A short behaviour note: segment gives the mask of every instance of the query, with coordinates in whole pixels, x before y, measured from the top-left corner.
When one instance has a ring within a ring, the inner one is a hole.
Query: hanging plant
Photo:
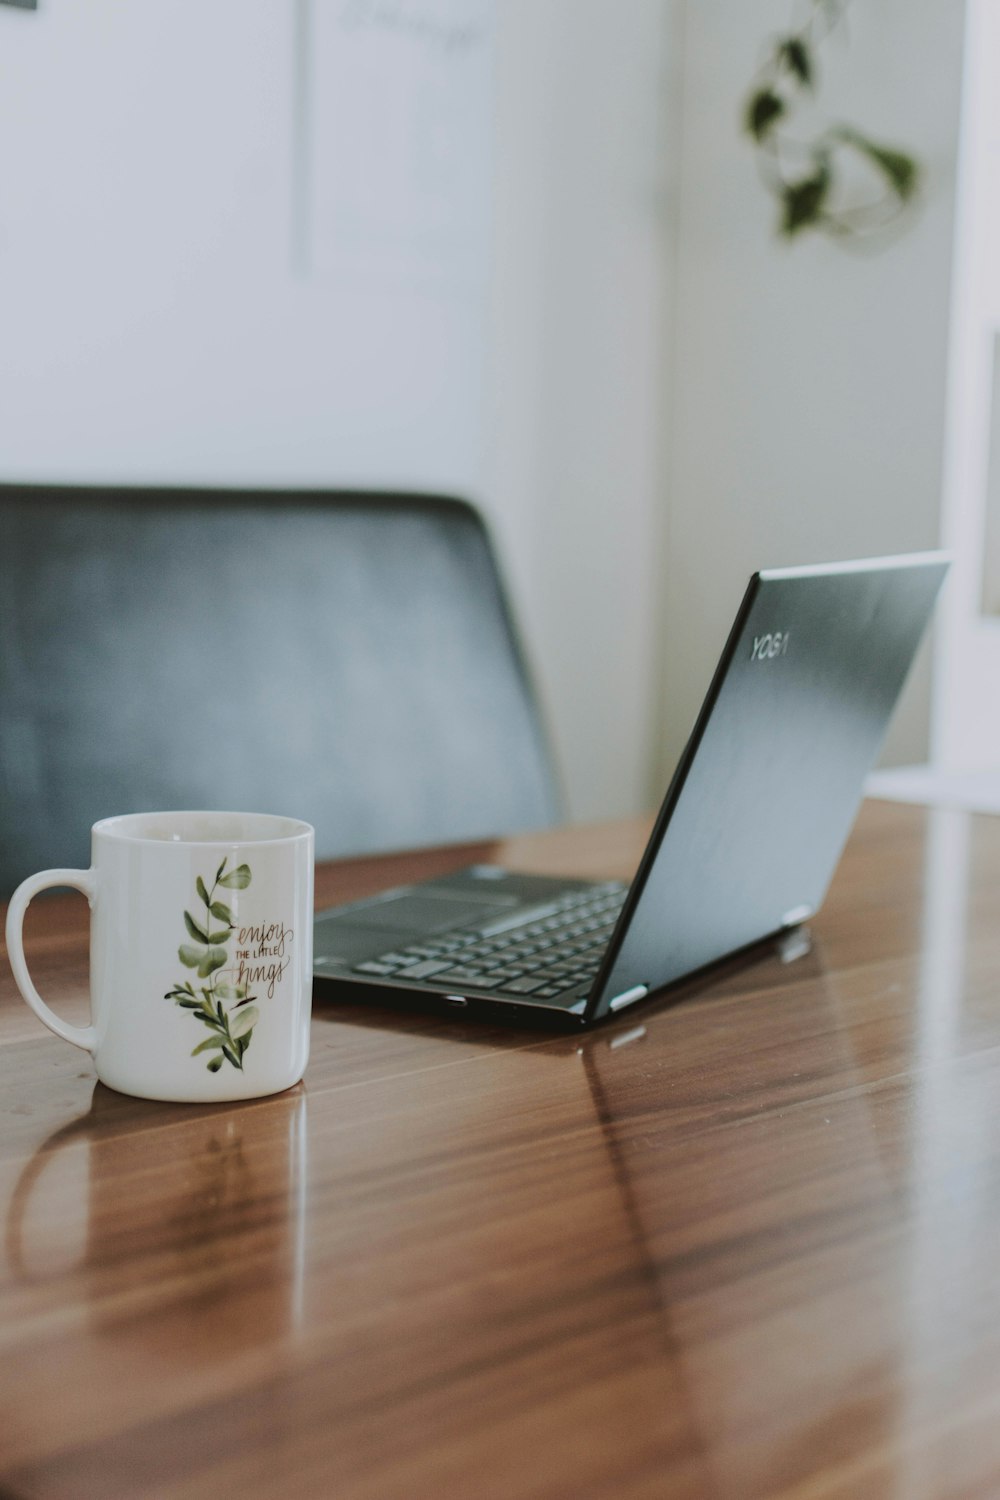
[[[904,150],[878,142],[854,126],[839,122],[822,126],[810,136],[798,133],[804,106],[814,98],[817,82],[816,52],[820,44],[842,20],[851,0],[811,0],[808,17],[801,29],[774,39],[745,106],[744,125],[756,148],[763,182],[780,207],[779,231],[789,239],[811,228],[840,238],[868,237],[882,233],[898,219],[917,194],[921,175],[918,161]],[[857,185],[859,163],[864,168],[862,185]]]

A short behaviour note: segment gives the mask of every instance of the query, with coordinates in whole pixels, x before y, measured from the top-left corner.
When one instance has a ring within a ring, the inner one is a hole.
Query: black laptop
[[[332,984],[332,998],[448,1008],[517,1021],[530,1018],[583,1027],[719,960],[803,922],[819,908],[855,818],[866,774],[875,760],[949,563],[941,553],[757,572],[752,576],[705,700],[631,884],[531,876],[483,865],[317,914],[314,974]]]

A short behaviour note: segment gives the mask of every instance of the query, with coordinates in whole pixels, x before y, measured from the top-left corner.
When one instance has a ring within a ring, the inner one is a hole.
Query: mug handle
[[[6,922],[6,942],[9,960],[17,986],[23,998],[41,1021],[56,1035],[78,1047],[93,1053],[96,1043],[95,1026],[78,1027],[61,1020],[40,997],[30,977],[23,949],[23,920],[28,903],[40,891],[54,887],[69,887],[83,892],[92,908],[96,890],[94,870],[55,869],[38,873],[24,880],[10,898]]]

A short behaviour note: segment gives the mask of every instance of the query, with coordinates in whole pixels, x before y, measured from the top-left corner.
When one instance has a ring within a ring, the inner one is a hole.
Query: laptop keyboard
[[[477,930],[452,931],[404,948],[398,948],[356,965],[354,973],[397,981],[425,983],[434,988],[463,992],[469,988],[545,1001],[587,990],[594,980],[628,889],[616,881],[568,894],[542,906],[489,923]]]

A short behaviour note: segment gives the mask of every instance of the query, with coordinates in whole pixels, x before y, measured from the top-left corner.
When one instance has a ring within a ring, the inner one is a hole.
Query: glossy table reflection
[[[1000,1495],[1000,820],[867,803],[812,938],[724,968],[587,1036],[555,1037],[365,1008],[317,1006],[306,1085],[269,1101],[209,1108],[135,1102],[96,1085],[87,1057],[43,1032],[4,976],[0,1001],[0,1202],[5,1240],[0,1269],[0,1492],[4,1497],[327,1496],[340,1500],[688,1497],[893,1497]],[[602,876],[630,874],[645,832],[638,823],[324,867],[317,883],[322,903],[480,859]],[[68,896],[32,908],[31,951],[39,987],[73,1020],[85,1015],[85,903]]]

